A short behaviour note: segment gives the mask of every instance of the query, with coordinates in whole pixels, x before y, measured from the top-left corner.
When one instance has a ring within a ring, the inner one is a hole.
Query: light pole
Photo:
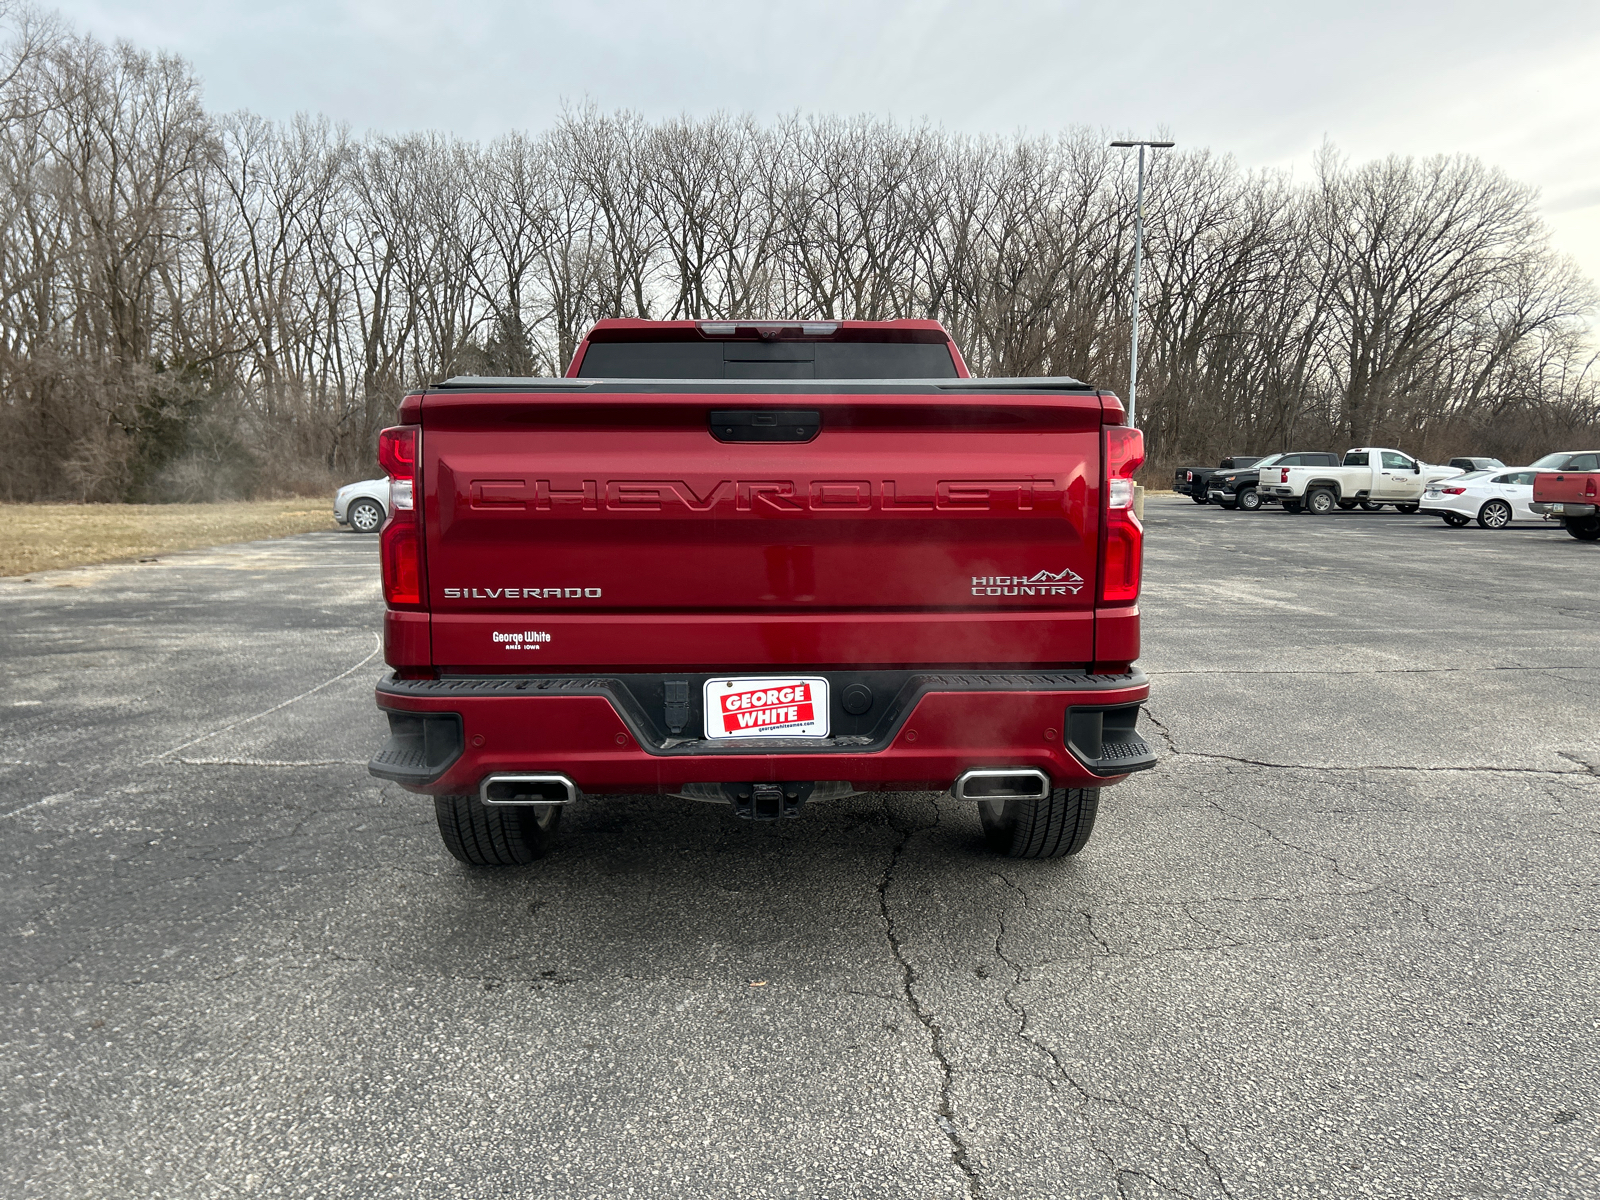
[[[1142,252],[1143,197],[1146,148],[1171,148],[1176,144],[1172,141],[1127,140],[1110,142],[1111,147],[1129,148],[1137,146],[1139,151],[1138,180],[1136,211],[1136,233],[1135,264],[1131,308],[1131,342],[1128,408],[1128,425],[1136,425],[1136,403],[1138,368],[1138,348],[1140,313],[1139,298]]]

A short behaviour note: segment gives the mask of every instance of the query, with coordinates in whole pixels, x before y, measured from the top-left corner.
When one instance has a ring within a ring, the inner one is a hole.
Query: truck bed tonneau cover
[[[852,380],[607,379],[458,376],[435,383],[428,392],[504,392],[685,393],[862,394],[927,393],[935,391],[1046,392],[1093,392],[1093,387],[1070,377],[977,378]]]

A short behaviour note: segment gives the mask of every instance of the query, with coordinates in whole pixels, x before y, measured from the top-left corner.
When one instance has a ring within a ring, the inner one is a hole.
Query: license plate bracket
[[[829,694],[828,680],[820,677],[719,677],[706,680],[703,694],[706,738],[712,740],[735,740],[755,738],[828,738],[830,731]]]

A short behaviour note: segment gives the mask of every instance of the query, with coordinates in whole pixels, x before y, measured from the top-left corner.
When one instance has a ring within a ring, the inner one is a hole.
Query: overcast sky
[[[972,132],[1048,131],[1078,123],[1139,137],[1163,128],[1184,146],[1208,146],[1250,166],[1285,165],[1307,176],[1313,151],[1326,138],[1356,160],[1391,153],[1471,152],[1540,187],[1557,242],[1600,281],[1600,1],[1572,0],[1516,4],[1478,0],[1273,2],[1017,3],[887,3],[792,0],[788,3],[480,1],[476,4],[397,0],[69,0],[59,10],[81,30],[179,52],[196,64],[213,111],[247,108],[276,119],[316,111],[364,130],[440,129],[478,138],[546,125],[564,100],[639,110],[652,117],[723,110],[769,116],[790,111],[880,114]]]

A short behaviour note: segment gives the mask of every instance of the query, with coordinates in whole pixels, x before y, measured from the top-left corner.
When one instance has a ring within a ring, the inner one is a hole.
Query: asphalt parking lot
[[[1600,1183],[1600,550],[1548,527],[1490,532],[1394,514],[1243,514],[1150,497],[1143,664],[1153,679],[1148,732],[1166,751],[1159,767],[1106,794],[1095,839],[1076,860],[1018,864],[983,852],[975,812],[943,796],[900,794],[815,806],[804,820],[753,826],[716,807],[657,797],[602,800],[569,811],[558,852],[529,869],[473,874],[442,851],[427,803],[365,774],[382,729],[371,702],[380,611],[373,540],[328,533],[0,582],[0,872],[6,1004],[0,1019],[0,1195],[17,1198],[272,1196],[1062,1198],[1190,1196],[1595,1197]]]

